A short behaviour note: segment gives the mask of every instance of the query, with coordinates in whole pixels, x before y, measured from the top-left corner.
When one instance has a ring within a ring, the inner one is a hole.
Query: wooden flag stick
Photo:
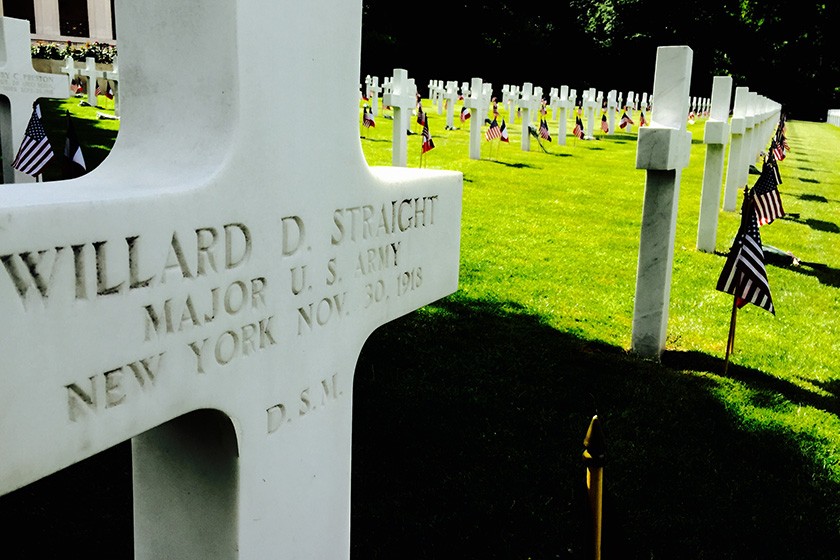
[[[734,340],[738,307],[737,306],[737,297],[733,295],[733,303],[728,337],[725,356],[724,374],[727,373],[730,355],[734,349]]]

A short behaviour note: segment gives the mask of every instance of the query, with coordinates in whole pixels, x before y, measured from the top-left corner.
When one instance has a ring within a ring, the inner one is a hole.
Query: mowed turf
[[[421,128],[411,119],[408,166],[460,170],[464,175],[460,285],[456,293],[378,329],[359,357],[354,385],[352,558],[587,558],[590,544],[581,456],[583,437],[594,413],[602,419],[606,437],[604,558],[837,558],[840,545],[840,349],[836,318],[840,309],[840,176],[837,171],[840,127],[794,120],[786,125],[791,151],[779,166],[783,181],[780,189],[787,216],[761,228],[762,242],[792,256],[768,258],[767,271],[777,315],[750,305],[739,311],[734,352],[726,375],[723,360],[733,298],[714,287],[740,220],[739,212],[720,212],[715,255],[695,250],[705,150],[702,118],[689,127],[693,137],[690,165],[681,174],[667,348],[660,363],[638,359],[629,352],[645,171],[635,169],[636,131],[605,135],[595,126],[596,141],[571,138],[559,147],[556,119],[549,119],[553,142],[532,138],[530,152],[520,150],[521,119],[507,123],[511,143],[483,142],[481,160],[469,159],[469,123],[460,123],[455,109],[455,130],[445,130],[446,118],[424,99],[435,148],[421,157]],[[126,445],[0,499],[3,524],[40,528],[43,538],[15,538],[8,549],[46,552],[73,537],[108,558],[131,556],[130,470]],[[381,109],[374,128],[359,128],[363,153],[370,165],[391,165],[391,121]],[[80,137],[108,152],[115,131],[91,121],[77,127]],[[77,100],[45,105],[45,119],[77,111]],[[60,132],[50,139],[63,143]]]

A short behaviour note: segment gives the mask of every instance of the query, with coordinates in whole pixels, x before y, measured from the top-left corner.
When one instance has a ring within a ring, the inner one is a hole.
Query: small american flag
[[[604,133],[608,133],[609,131],[609,126],[607,120],[606,114],[602,114],[601,125],[601,129]]]
[[[435,146],[431,136],[428,124],[428,120],[426,120],[423,127],[422,134],[422,155],[434,148]]]
[[[751,194],[745,194],[741,215],[741,224],[717,283],[716,289],[736,296],[735,304],[739,309],[748,303],[753,304],[775,314],[766,273],[762,246],[756,214],[753,208],[753,198]]]
[[[551,143],[551,137],[547,123],[545,119],[541,119],[539,130],[540,137]]]
[[[620,128],[623,129],[629,124],[630,125],[634,124],[634,123],[631,118],[630,118],[626,112],[625,111],[622,115],[619,125]]]
[[[36,102],[33,106],[33,111],[16,157],[12,163],[12,167],[23,173],[33,176],[38,175],[49,160],[53,159],[54,153],[41,121],[40,107]]]
[[[98,79],[94,79],[95,87],[95,95],[98,96],[102,94],[101,87],[100,89],[99,81]]]
[[[421,125],[425,125],[426,117],[425,113],[423,110],[422,106],[418,104],[417,111],[417,117],[416,122]]]
[[[770,223],[776,219],[785,215],[780,196],[778,186],[781,182],[777,165],[772,157],[768,157],[763,165],[761,174],[752,189],[751,194],[753,196],[756,216],[759,226],[765,225]]]
[[[776,161],[780,161],[784,160],[785,156],[785,151],[783,145],[774,139],[771,142],[770,150],[772,153]]]
[[[640,117],[640,127],[645,126],[647,125],[647,121],[646,121],[644,112],[641,112]]]
[[[366,105],[363,110],[363,126],[366,128],[375,127],[375,123],[373,115],[371,109],[370,111]]]
[[[576,122],[575,126],[573,130],[573,135],[582,140],[584,139],[585,135],[583,128],[583,123],[580,116],[576,116]]]
[[[487,141],[492,141],[492,140],[501,138],[501,130],[495,118],[491,122],[489,128],[485,133],[485,137]]]

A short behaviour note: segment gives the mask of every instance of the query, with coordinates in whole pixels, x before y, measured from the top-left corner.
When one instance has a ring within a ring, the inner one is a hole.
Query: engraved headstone
[[[639,130],[637,149],[636,169],[646,169],[646,174],[632,331],[632,350],[641,357],[659,359],[664,348],[666,339],[679,190],[682,169],[688,166],[692,136],[686,129],[686,119],[693,52],[688,46],[658,47],[654,79],[654,93],[657,104],[652,124]]]
[[[70,79],[64,74],[47,74],[36,72],[32,66],[29,27],[28,21],[3,16],[0,20],[0,95],[7,99],[9,103],[0,103],[0,146],[2,158],[2,175],[3,183],[30,183],[35,181],[35,177],[19,172],[11,167],[25,133],[33,108],[33,103],[40,98],[66,98],[70,95],[69,88]]]
[[[201,10],[190,10],[190,26],[172,26],[173,11],[187,11],[186,0],[149,0],[118,3],[121,73],[125,78],[119,141],[96,171],[75,180],[49,184],[8,185],[0,190],[0,337],[2,341],[0,494],[5,494],[132,437],[136,559],[185,558],[349,558],[352,406],[354,365],[367,336],[382,324],[453,292],[457,288],[462,176],[456,172],[367,166],[360,148],[355,116],[360,57],[361,3],[320,0],[294,4],[250,1],[204,0]],[[297,106],[297,111],[254,111],[254,106]],[[310,30],[313,20],[330,31],[330,42]],[[331,91],[331,103],[298,92]],[[262,75],[261,88],[251,88],[243,77]],[[229,77],[223,89],[212,87],[220,75]],[[148,75],[167,87],[148,88]],[[268,54],[283,51],[279,63]]]

